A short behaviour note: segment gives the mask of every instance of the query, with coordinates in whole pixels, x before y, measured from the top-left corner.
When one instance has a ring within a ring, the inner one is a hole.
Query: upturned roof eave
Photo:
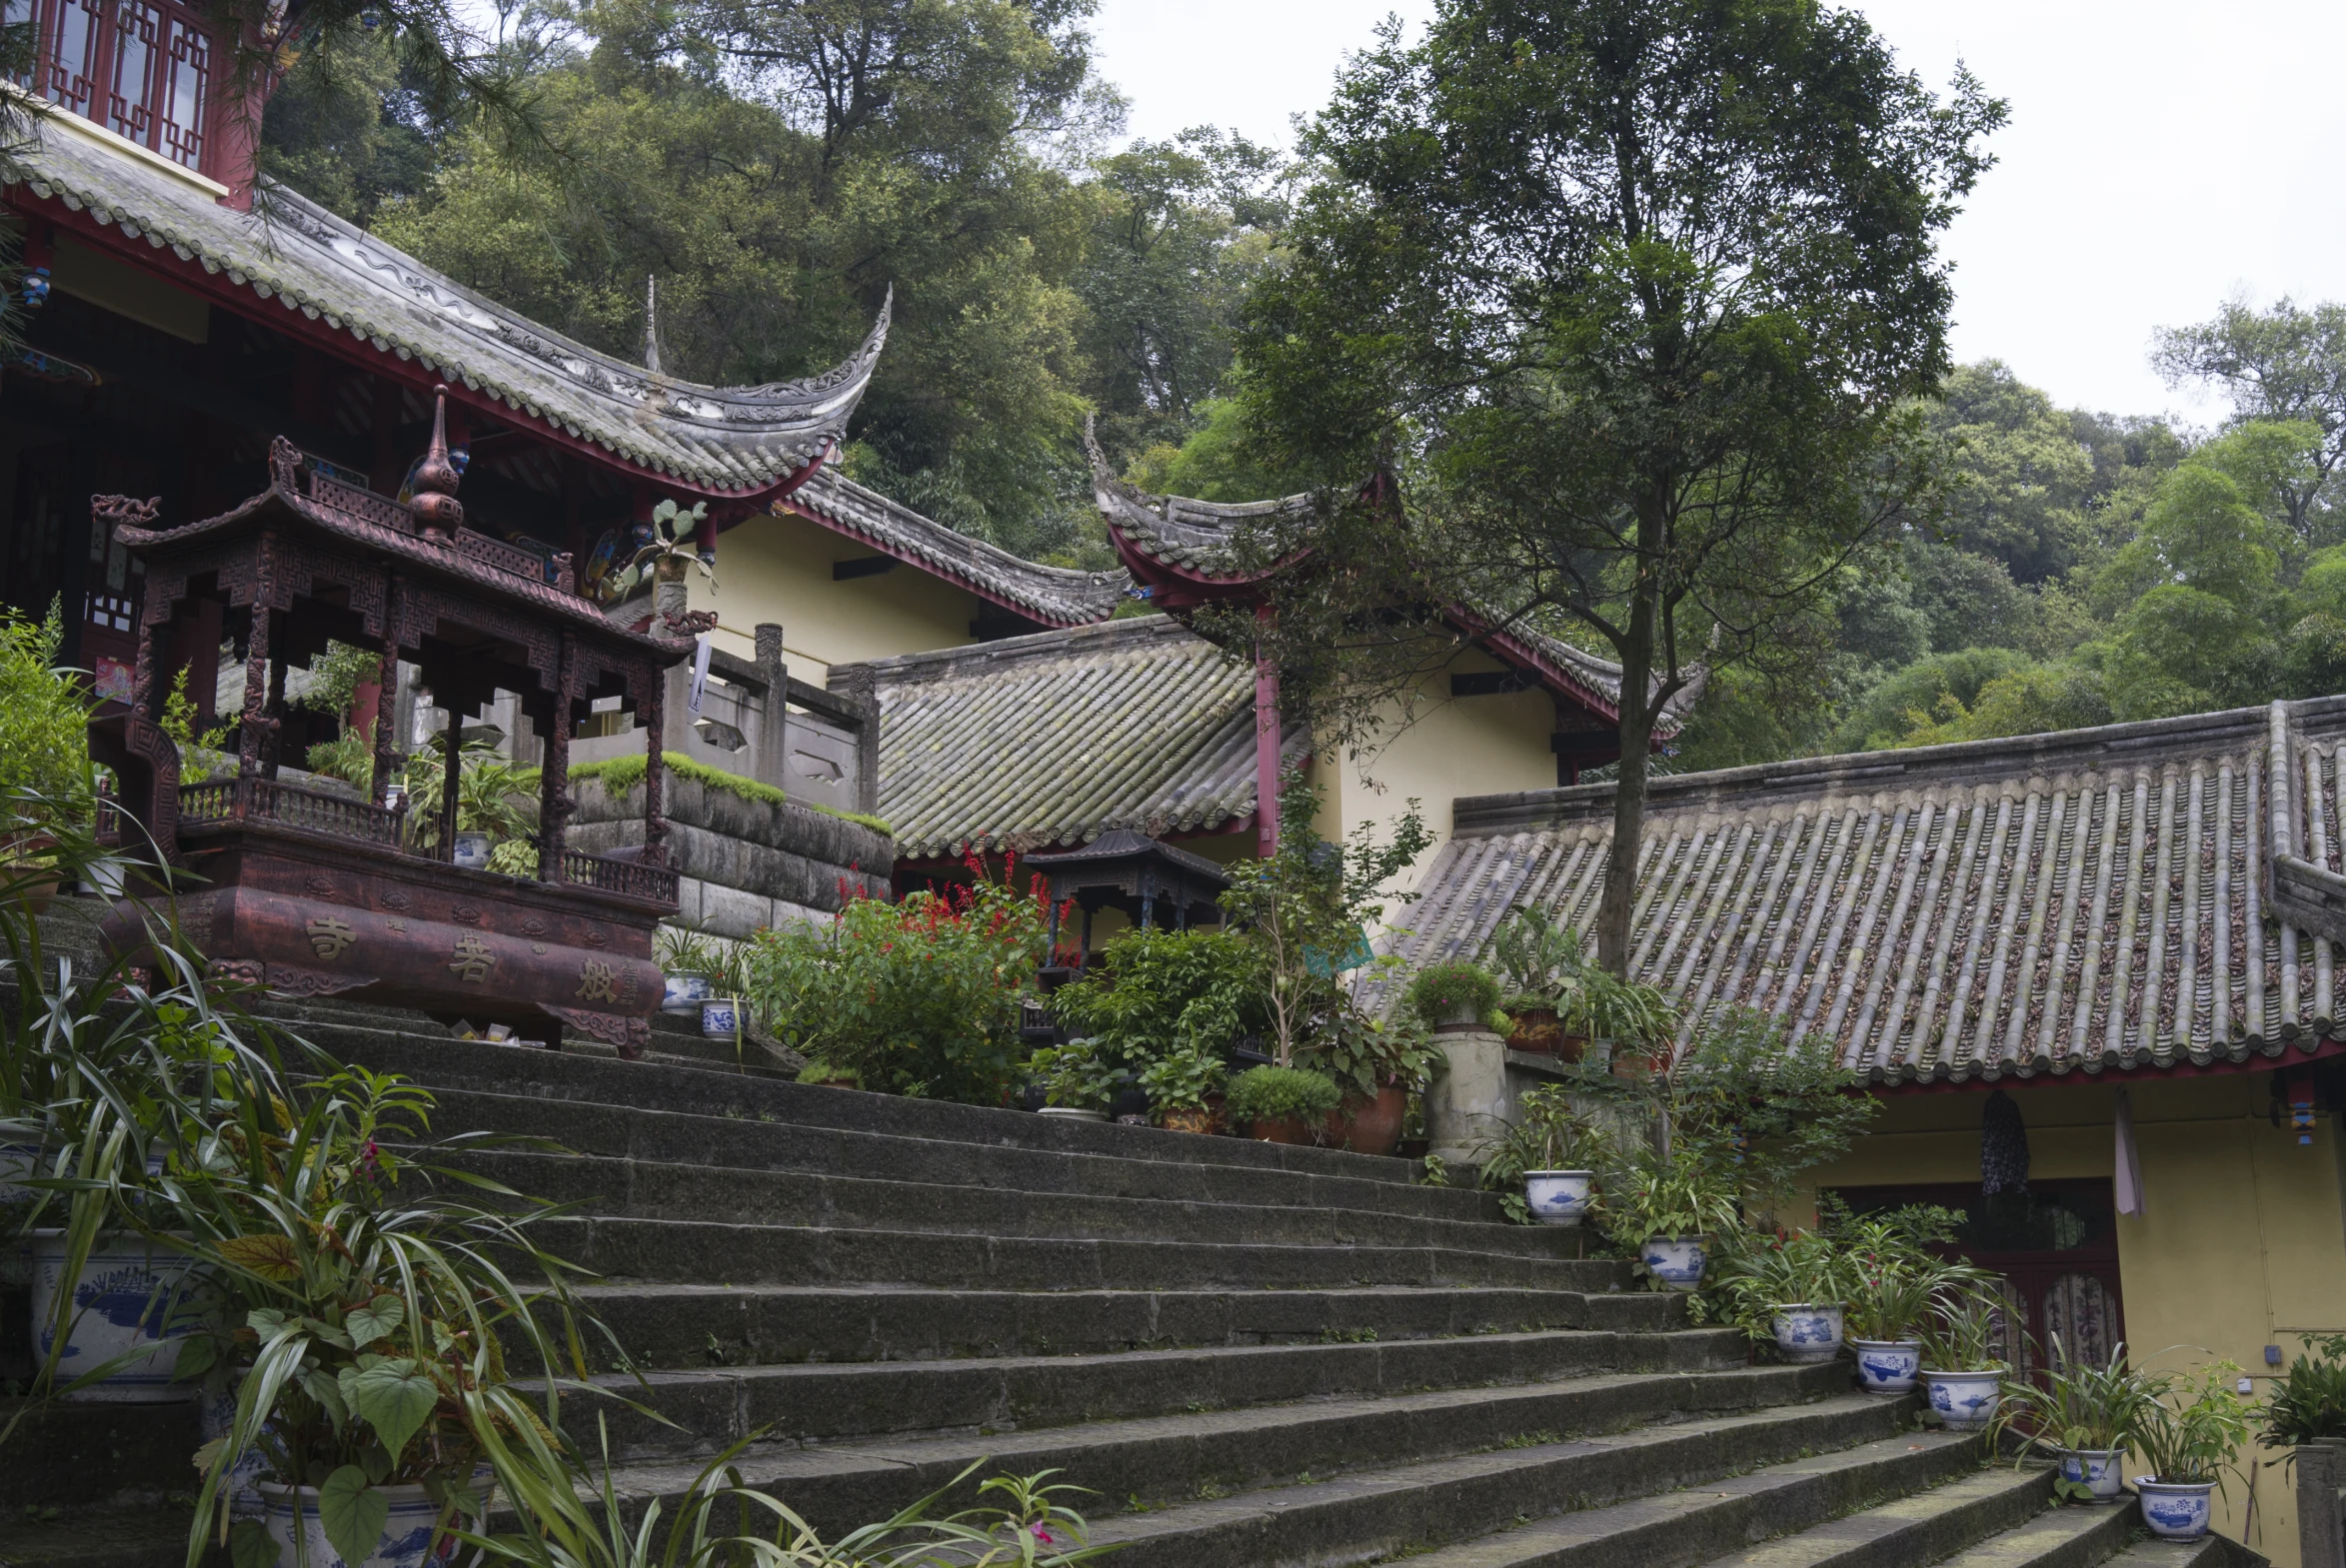
[[[890,312],[885,306],[855,356],[821,376],[755,387],[719,388],[659,376],[573,342],[489,301],[287,190],[264,180],[259,212],[240,212],[46,123],[21,161],[25,176],[6,192],[6,202],[192,294],[423,391],[443,379],[460,405],[486,412],[602,466],[644,477],[685,495],[752,503],[786,486],[842,434],[885,344]],[[274,299],[283,315],[258,308]]]

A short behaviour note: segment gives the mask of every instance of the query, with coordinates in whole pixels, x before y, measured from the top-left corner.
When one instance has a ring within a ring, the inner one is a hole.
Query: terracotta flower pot
[[[1193,1107],[1173,1107],[1162,1111],[1162,1124],[1166,1129],[1200,1134],[1210,1134],[1218,1129],[1218,1115],[1214,1108],[1202,1105]]]
[[[1393,1084],[1381,1087],[1373,1100],[1355,1101],[1329,1114],[1324,1141],[1329,1145],[1374,1155],[1391,1155],[1396,1149],[1406,1115],[1407,1091]]]
[[[1253,1140],[1301,1146],[1312,1146],[1318,1142],[1317,1130],[1297,1117],[1258,1118],[1249,1122],[1249,1135]]]

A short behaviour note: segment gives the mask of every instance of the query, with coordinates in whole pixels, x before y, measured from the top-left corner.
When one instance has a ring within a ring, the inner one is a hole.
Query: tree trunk
[[[1631,918],[1636,895],[1654,714],[1651,697],[1653,660],[1659,612],[1660,583],[1649,569],[1641,568],[1620,653],[1619,737],[1620,751],[1614,801],[1614,822],[1596,928],[1599,963],[1617,977],[1628,981],[1633,937]],[[1663,527],[1658,504],[1641,508],[1639,543],[1643,562],[1659,560]]]

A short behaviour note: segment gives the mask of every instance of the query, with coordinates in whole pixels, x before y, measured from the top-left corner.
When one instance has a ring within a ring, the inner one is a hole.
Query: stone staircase
[[[1577,1258],[1575,1233],[1505,1226],[1485,1195],[1412,1185],[1405,1162],[810,1087],[664,1023],[647,1062],[456,1041],[410,1014],[322,1004],[284,1008],[287,1021],[346,1059],[409,1073],[439,1095],[436,1132],[488,1129],[551,1139],[566,1152],[482,1151],[474,1168],[579,1209],[548,1228],[550,1244],[603,1276],[586,1290],[644,1383],[607,1375],[674,1425],[607,1406],[623,1497],[676,1497],[720,1447],[755,1434],[743,1474],[828,1530],[885,1516],[984,1458],[991,1472],[1056,1470],[1095,1493],[1086,1511],[1126,1568],[1255,1568],[1409,1560],[1423,1568],[2214,1568],[2262,1560],[2220,1539],[2187,1548],[2142,1541],[2134,1508],[2053,1508],[2045,1471],[1983,1466],[1979,1442],[1920,1429],[1914,1404],[1852,1394],[1847,1367],[1750,1366],[1737,1334],[1688,1325],[1680,1300],[1634,1289],[1621,1264]],[[177,1568],[187,1513],[162,1494],[191,1483],[192,1421],[184,1410],[86,1407],[52,1413],[31,1446],[0,1453],[0,1564],[47,1568]]]

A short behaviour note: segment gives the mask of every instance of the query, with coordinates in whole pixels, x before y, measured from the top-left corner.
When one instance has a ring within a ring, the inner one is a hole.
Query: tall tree
[[[1087,309],[1086,348],[1102,443],[1118,459],[1155,445],[1175,446],[1199,424],[1200,406],[1221,391],[1231,365],[1231,336],[1245,288],[1267,263],[1287,209],[1278,189],[1280,166],[1274,154],[1241,138],[1201,126],[1161,144],[1143,141],[1099,162],[1089,189],[1097,205],[1090,246],[1074,284]]]
[[[588,343],[632,356],[643,344],[647,274],[658,276],[663,368],[695,381],[762,382],[825,369],[854,348],[893,284],[897,323],[844,460],[850,473],[960,529],[1033,554],[1052,550],[1071,513],[1061,502],[1081,474],[1082,305],[1071,284],[1084,255],[1092,208],[1060,155],[1060,139],[1113,123],[1114,104],[1089,93],[1087,40],[1065,18],[1080,8],[990,0],[883,0],[686,10],[654,0],[598,0],[577,10],[574,35],[530,79],[558,157],[510,149],[479,133],[457,139],[424,199],[385,204],[376,227],[432,264]]]
[[[1274,644],[1317,678],[1328,723],[1355,733],[1450,650],[1390,629],[1425,626],[1407,607],[1466,602],[1503,628],[1556,628],[1610,650],[1622,668],[1614,830],[1597,930],[1603,961],[1624,972],[1655,723],[1700,668],[1761,653],[1789,623],[1810,622],[1850,548],[1922,495],[1928,479],[1915,405],[1945,374],[1950,281],[1934,241],[1987,161],[1979,143],[2005,113],[1962,72],[1943,101],[1897,63],[1859,15],[1798,0],[1443,0],[1422,43],[1404,46],[1396,23],[1350,64],[1301,146],[1322,171],[1286,235],[1293,261],[1265,278],[1239,340],[1253,420],[1274,459],[1339,495],[1373,467],[1387,475],[1362,505],[1322,505],[1308,521],[1267,525],[1249,548],[1284,562]]]
[[[2320,429],[2319,453],[2310,469],[2291,486],[2286,497],[2287,523],[2300,540],[2313,544],[2333,543],[2339,531],[2329,487],[2341,461],[2346,461],[2346,306],[2325,302],[2306,310],[2285,296],[2268,310],[2259,312],[2240,299],[2226,303],[2213,321],[2159,332],[2152,362],[2171,386],[2197,382],[2221,388],[2232,401],[2236,421],[2307,421]]]

